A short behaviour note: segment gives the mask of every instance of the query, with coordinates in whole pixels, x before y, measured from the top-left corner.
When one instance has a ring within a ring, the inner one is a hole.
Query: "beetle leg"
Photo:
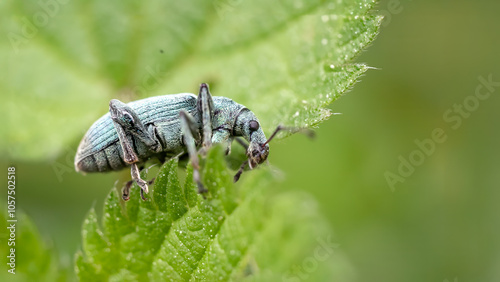
[[[140,171],[136,163],[140,161],[139,160],[138,152],[134,151],[132,138],[136,138],[145,145],[153,152],[159,152],[162,148],[154,133],[155,128],[151,127],[147,129],[143,124],[138,116],[133,109],[119,100],[114,99],[109,102],[109,112],[118,136],[123,153],[123,158],[125,162],[131,165],[131,172],[132,178],[141,188],[141,196],[145,201],[144,192],[148,193],[148,184],[140,176]],[[129,191],[130,187],[124,191],[123,199]]]
[[[183,140],[188,152],[193,168],[193,179],[197,184],[199,193],[204,193],[208,192],[201,182],[199,170],[200,169],[199,165],[199,161],[196,149],[195,139],[194,139],[192,130],[194,126],[192,126],[195,122],[192,116],[187,112],[181,109],[180,114],[180,118],[183,137]]]
[[[203,150],[201,150],[202,154],[205,154],[208,149],[212,144],[212,122],[214,107],[214,103],[207,84],[201,83],[199,93],[197,101],[197,111],[201,114],[203,127]]]
[[[154,144],[149,147],[150,150],[157,153],[161,152],[163,149],[161,143],[158,138],[158,130],[156,126],[154,125],[149,125],[147,129],[148,134],[150,139],[155,141],[155,144]]]
[[[130,190],[134,180],[131,180],[127,182],[123,188],[122,193],[122,198],[124,201],[128,201],[130,198]],[[150,185],[154,183],[155,179],[155,178],[150,179],[152,180],[147,181],[147,184]],[[144,199],[142,200],[146,200],[142,191],[143,191],[141,188],[141,197]]]
[[[148,187],[148,183],[144,180],[140,178],[140,173],[137,163],[133,163],[132,165],[131,163],[131,174],[132,178],[138,185],[141,189],[141,197],[143,200],[147,200],[146,199],[143,194],[143,192],[149,193]]]
[[[153,184],[156,178],[155,177],[151,179],[152,180],[147,181],[148,186],[149,185]]]
[[[248,149],[248,145],[242,138],[238,137],[237,137],[234,139],[238,142],[237,143],[241,145],[245,150],[246,152]]]
[[[129,180],[125,185],[122,191],[122,198],[124,201],[128,201],[130,198],[130,189],[133,183],[133,180]]]
[[[131,138],[134,138],[131,136],[127,136],[125,132],[121,126],[116,126],[116,124],[115,123],[115,128],[118,134],[119,140],[122,148],[124,161],[129,164],[138,162],[139,160],[138,156],[137,155],[132,146],[132,142]]]
[[[230,153],[231,149],[231,143],[230,132],[227,130],[223,128],[218,128],[220,129],[215,130],[213,135],[212,138],[211,142],[217,144],[221,144],[225,146],[225,149],[226,155]]]
[[[236,183],[239,179],[245,168],[248,163],[248,161],[245,161],[240,167],[236,174],[235,175],[233,179],[233,182]]]
[[[138,161],[137,152],[134,152],[131,138],[136,138],[145,145],[153,152],[160,152],[162,148],[160,143],[154,133],[155,128],[153,127],[146,128],[141,121],[139,117],[131,107],[118,100],[114,99],[109,102],[109,112],[124,152],[124,160],[128,163],[133,163]]]

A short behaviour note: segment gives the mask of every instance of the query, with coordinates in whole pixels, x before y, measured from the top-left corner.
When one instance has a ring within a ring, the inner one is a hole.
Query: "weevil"
[[[247,165],[251,170],[266,160],[269,154],[269,143],[279,131],[287,128],[278,126],[268,140],[255,114],[243,105],[239,104],[228,98],[220,96],[212,97],[207,84],[201,83],[198,96],[190,93],[186,93],[158,96],[135,101],[126,104],[116,99],[111,100],[109,104],[109,112],[97,120],[89,129],[80,143],[75,158],[75,170],[81,172],[104,172],[122,170],[130,165],[132,179],[141,189],[141,197],[145,200],[144,193],[148,193],[148,182],[140,178],[139,166],[151,158],[156,158],[163,160],[176,156],[183,153],[188,153],[193,169],[193,179],[197,184],[199,193],[207,192],[200,180],[198,152],[204,154],[213,143],[222,143],[226,148],[226,155],[230,152],[232,140],[242,136],[248,143],[246,153],[247,157],[233,178],[236,183]],[[123,189],[123,199],[128,201],[131,182]]]

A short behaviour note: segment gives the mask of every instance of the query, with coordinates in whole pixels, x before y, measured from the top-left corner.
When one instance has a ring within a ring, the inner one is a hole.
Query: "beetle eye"
[[[256,121],[255,120],[251,120],[249,123],[249,127],[250,131],[255,131],[259,129],[259,123]]]

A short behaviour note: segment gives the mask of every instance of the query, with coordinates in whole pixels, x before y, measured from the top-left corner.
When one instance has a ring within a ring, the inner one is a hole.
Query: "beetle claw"
[[[122,198],[124,201],[128,201],[130,199],[130,195],[129,194],[125,194],[125,192],[122,196]]]
[[[152,180],[147,181],[148,186],[149,185],[152,185],[154,183],[155,179],[155,178],[150,179]]]
[[[208,190],[202,185],[204,184],[198,183],[198,193],[200,194],[204,194],[208,192]]]
[[[137,182],[138,185],[141,189],[142,190],[147,193],[149,193],[148,184],[149,183],[141,179],[138,179]]]
[[[141,189],[140,194],[143,201],[146,201],[147,199],[144,195],[144,191],[145,190]]]
[[[122,193],[122,198],[124,201],[128,201],[130,198],[130,189],[133,183],[133,180],[129,181],[128,181],[123,188]]]
[[[136,179],[136,182],[141,189],[140,194],[141,192],[141,197],[143,200],[147,200],[146,199],[144,195],[144,191],[147,194],[149,192],[148,187],[148,182],[145,181],[145,180],[138,178],[140,179]]]

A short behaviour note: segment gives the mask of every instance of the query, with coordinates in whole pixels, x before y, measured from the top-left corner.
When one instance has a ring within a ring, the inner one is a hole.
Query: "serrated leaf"
[[[103,275],[99,275],[93,264],[85,260],[82,253],[78,251],[75,255],[75,271],[77,276],[80,281],[101,281],[105,280]]]
[[[213,95],[229,97],[253,110],[268,133],[278,124],[303,127],[315,126],[329,117],[331,113],[326,107],[346,91],[368,69],[367,65],[350,63],[376,36],[382,18],[371,13],[376,0],[310,1],[237,1],[221,0],[161,1],[157,0],[140,3],[133,1],[56,1],[48,8],[35,1],[20,1],[8,0],[0,10],[0,28],[7,40],[0,42],[0,58],[8,72],[0,78],[0,92],[7,94],[7,101],[0,104],[0,110],[8,115],[5,138],[0,139],[1,153],[17,159],[38,159],[54,157],[69,144],[81,138],[92,122],[107,111],[108,102],[112,97],[127,101],[150,96],[184,92],[196,92],[201,81],[211,83]]]
[[[236,204],[234,201],[235,197],[235,194],[231,177],[226,169],[226,163],[221,161],[217,158],[217,154],[221,154],[219,150],[215,149],[210,151],[207,156],[203,171],[203,180],[209,190],[211,195],[216,199],[218,199],[221,201],[225,211],[228,214],[232,212]]]
[[[159,210],[167,212],[171,215],[173,220],[176,220],[184,214],[187,210],[187,200],[180,185],[176,169],[178,165],[176,158],[173,158],[164,165],[158,174],[158,176],[155,181],[157,186],[161,189],[155,189],[154,197],[153,198]],[[171,201],[164,201],[168,198]],[[157,190],[162,192],[158,193],[157,194]],[[169,186],[169,190],[165,188]]]
[[[197,187],[195,183],[190,181],[185,181],[184,188],[184,192],[187,202],[187,203],[190,208],[195,206],[198,200],[198,194],[196,191]],[[188,164],[187,168],[186,169],[186,179],[192,179],[193,177],[193,168],[191,164]]]
[[[127,221],[121,206],[121,203],[118,197],[117,193],[112,192],[108,196],[107,200],[105,201],[104,212],[103,224],[104,228],[104,233],[107,238],[111,242],[115,245],[119,242],[120,235],[131,231],[133,227],[132,223],[128,224],[122,224]]]
[[[97,220],[97,216],[95,210],[91,209],[83,223],[82,228],[82,237],[83,249],[86,257],[91,258],[90,262],[94,263],[96,265],[102,265],[107,266],[109,261],[110,262],[114,261],[109,259],[110,255],[110,251],[109,246],[104,237],[103,232],[99,229]]]
[[[318,239],[331,241],[331,231],[316,211],[314,201],[299,193],[275,194],[272,188],[275,181],[270,171],[265,167],[250,173],[237,186],[231,183],[232,176],[225,165],[223,148],[217,145],[207,153],[203,175],[204,183],[209,190],[206,198],[196,195],[196,202],[191,196],[197,189],[189,169],[183,186],[177,178],[177,159],[166,162],[159,170],[156,183],[150,187],[153,198],[145,202],[136,194],[125,205],[138,203],[139,209],[122,209],[128,213],[126,218],[114,208],[122,206],[113,203],[118,197],[108,196],[105,203],[105,214],[102,221],[104,233],[96,225],[95,214],[92,209],[81,231],[84,236],[83,256],[77,255],[76,267],[78,275],[88,280],[102,279],[106,280],[135,279],[154,281],[223,281],[244,279],[259,281],[295,277],[303,260],[315,256],[315,249],[322,244]],[[350,271],[341,254],[322,249],[322,259],[315,262],[318,266],[314,273],[307,273],[307,279],[313,281],[318,278],[329,281],[329,277],[341,277],[345,282],[350,276]],[[114,230],[119,230],[120,240],[116,239]],[[129,213],[136,211],[136,217]],[[136,226],[132,230],[127,226]]]

